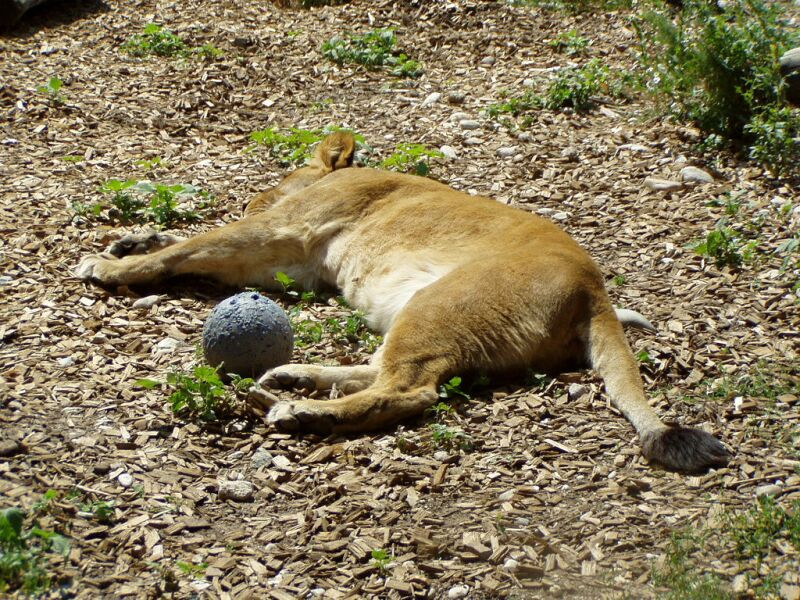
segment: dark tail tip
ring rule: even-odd
[[[718,468],[726,466],[730,459],[730,455],[721,442],[711,435],[701,430],[675,426],[655,433],[643,439],[643,453],[648,460],[672,471],[693,474],[703,473],[712,468]]]

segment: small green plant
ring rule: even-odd
[[[605,12],[619,10],[630,9],[633,3],[632,0],[508,0],[511,5],[518,6],[523,6],[540,7],[549,10],[574,14]]]
[[[505,114],[509,114],[516,116],[531,111],[541,109],[544,104],[544,100],[532,89],[527,91],[522,95],[517,97],[513,97],[501,103],[489,105],[486,110],[487,115],[493,119]]]
[[[779,70],[779,56],[783,51],[798,45],[800,34],[786,22],[788,15],[781,4],[759,0],[730,0],[723,5],[705,0],[684,0],[680,11],[672,11],[664,5],[644,12],[634,23],[640,38],[640,59],[649,72],[650,88],[662,102],[665,111],[692,121],[702,129],[713,143],[705,146],[718,146],[727,139],[749,150],[750,156],[778,174],[797,173],[799,168],[797,134],[799,123],[796,111],[783,107],[784,85]]]
[[[626,283],[626,279],[625,276],[621,275],[618,275],[614,276],[613,281],[614,285],[618,286],[618,287],[622,286]]]
[[[636,357],[639,362],[645,364],[650,364],[654,362],[652,358],[647,350],[642,350],[636,354]]]
[[[173,227],[176,223],[196,221],[200,218],[200,211],[207,209],[214,202],[210,195],[191,185],[185,184],[168,185],[146,181],[138,181],[134,179],[122,180],[113,179],[106,182],[101,188],[101,192],[111,195],[109,217],[126,223],[137,222],[150,222],[166,228]],[[188,204],[188,199],[199,198],[195,208]],[[184,209],[183,204],[187,205]]]
[[[739,268],[745,263],[753,260],[757,246],[757,241],[745,241],[740,233],[720,222],[716,228],[708,233],[705,240],[697,244],[693,248],[697,254],[713,259],[718,269],[727,266],[733,268]]]
[[[394,559],[394,555],[383,549],[371,550],[371,556],[372,564],[378,568],[381,572],[385,572]]]
[[[167,162],[160,157],[155,157],[151,159],[145,159],[139,160],[135,162],[136,166],[146,171],[152,171],[159,167],[164,168],[168,166]]]
[[[720,581],[715,575],[701,572],[696,569],[692,563],[692,555],[702,551],[705,542],[701,536],[687,532],[680,532],[673,535],[668,549],[661,566],[654,568],[651,575],[653,583],[657,586],[668,588],[669,592],[663,597],[669,600],[732,600],[732,596],[724,590]]]
[[[65,155],[60,157],[62,161],[75,164],[82,162],[85,160],[83,155]]]
[[[208,563],[194,563],[183,561],[177,561],[176,566],[183,574],[195,579],[203,577],[208,566]]]
[[[63,85],[63,81],[57,77],[51,77],[46,85],[38,87],[37,91],[47,96],[51,105],[61,105],[65,103],[66,98],[61,92]]]
[[[470,400],[471,398],[469,394],[462,387],[462,378],[457,376],[440,385],[439,396],[440,398],[465,400]]]
[[[151,23],[145,26],[143,33],[135,35],[122,46],[122,50],[136,57],[144,57],[150,55],[165,57],[181,57],[187,55],[188,49],[185,43],[181,38],[159,24]]]
[[[168,401],[174,414],[204,421],[215,421],[228,417],[235,411],[239,404],[237,393],[244,392],[254,384],[253,379],[232,377],[233,387],[232,391],[227,388],[219,374],[219,369],[204,364],[195,367],[191,373],[172,373],[167,376],[166,385],[171,391]],[[165,385],[161,382],[148,379],[140,379],[135,385],[147,389],[151,389]]]
[[[471,437],[459,428],[451,427],[442,423],[433,423],[429,425],[435,447],[452,450],[455,449],[467,451],[471,451],[474,445]]]
[[[760,560],[767,556],[776,540],[784,539],[796,550],[800,550],[800,500],[795,500],[789,511],[781,506],[771,496],[763,496],[758,499],[756,506],[744,514],[738,514],[728,515],[728,526],[732,537],[736,545],[736,551],[739,558]]]
[[[570,107],[577,111],[585,111],[593,106],[593,96],[608,88],[609,70],[598,59],[594,59],[583,67],[569,67],[559,71],[557,77],[549,86],[543,102],[543,107],[554,110]]]
[[[405,173],[411,172],[420,176],[427,176],[430,172],[429,160],[437,158],[443,158],[444,154],[437,150],[429,148],[423,144],[401,143],[396,148],[394,152],[380,163],[381,168],[397,171]]]
[[[70,543],[68,538],[56,532],[42,529],[37,525],[36,518],[39,513],[46,510],[57,493],[50,489],[41,501],[36,504],[28,517],[31,521],[29,526],[25,527],[26,515],[20,508],[8,508],[0,511],[0,592],[7,593],[18,591],[30,596],[43,596],[54,583],[53,575],[48,572],[48,555],[59,554],[66,557],[70,550]]]
[[[766,399],[772,405],[780,395],[787,394],[793,394],[800,395],[800,367],[791,366],[783,368],[779,365],[762,362],[757,364],[748,372],[727,375],[717,381],[708,383],[709,393],[711,397],[730,400],[737,396]]]
[[[224,56],[224,52],[220,49],[211,43],[208,43],[201,46],[194,48],[193,52],[197,55],[203,59],[208,60],[213,60]]]
[[[568,56],[576,56],[585,54],[587,49],[591,43],[590,39],[581,36],[577,30],[571,30],[570,31],[561,33],[554,39],[549,42],[549,45],[559,51],[563,52]]]
[[[419,77],[423,72],[420,64],[414,60],[396,50],[396,37],[393,29],[380,29],[360,35],[354,35],[344,38],[335,37],[323,44],[322,49],[323,56],[340,65],[351,64],[359,64],[371,69],[376,69],[382,67],[389,67],[392,74],[399,77],[412,78]]]

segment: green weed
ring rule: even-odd
[[[591,40],[580,35],[578,31],[574,30],[559,34],[556,38],[550,41],[549,45],[559,51],[564,53],[568,56],[576,56],[585,54],[591,42]]]
[[[143,57],[151,55],[166,57],[186,57],[189,51],[185,43],[181,38],[162,26],[151,22],[145,26],[143,33],[135,35],[122,46],[122,50],[136,57]]]
[[[360,35],[354,35],[344,38],[335,37],[323,44],[322,49],[323,56],[340,65],[351,64],[358,64],[373,69],[384,67],[390,68],[392,74],[399,77],[412,78],[418,77],[423,73],[421,65],[396,49],[396,37],[393,29],[380,29]]]
[[[739,396],[751,398],[764,398],[770,403],[774,403],[779,396],[786,394],[800,394],[800,368],[794,367],[782,367],[778,365],[763,363],[759,363],[748,373],[733,375],[727,375],[718,381],[709,384],[709,395],[713,397],[723,399],[727,401]]]
[[[147,389],[152,389],[165,385],[171,391],[168,401],[174,414],[204,421],[217,421],[231,416],[239,406],[238,393],[245,393],[255,382],[248,378],[232,377],[232,388],[230,389],[224,384],[217,368],[205,365],[200,365],[195,367],[191,373],[172,373],[167,376],[166,384],[151,379],[143,379],[136,382],[137,386]]]
[[[758,499],[756,506],[743,514],[728,514],[726,523],[735,544],[737,556],[741,559],[760,561],[769,554],[774,543],[780,539],[784,539],[796,549],[800,551],[800,500],[795,500],[789,510],[782,507],[771,496],[763,496]]]
[[[692,563],[691,556],[696,553],[702,552],[705,541],[702,536],[685,532],[674,534],[662,565],[653,569],[651,577],[653,582],[656,586],[669,588],[669,593],[663,597],[669,600],[732,600],[732,596],[723,589],[721,582],[715,575],[701,572],[696,569]]]
[[[67,99],[61,91],[63,85],[63,81],[57,77],[51,77],[46,85],[37,88],[38,92],[46,95],[51,105],[63,105]]]
[[[75,164],[82,162],[85,160],[83,155],[66,155],[61,157],[60,157],[62,161]]]
[[[176,566],[183,574],[195,579],[203,577],[208,566],[208,563],[194,563],[183,561],[177,561]]]
[[[111,195],[108,217],[126,223],[136,223],[149,222],[167,228],[171,227],[180,222],[188,222],[200,220],[200,211],[205,210],[213,204],[213,198],[208,194],[191,185],[185,184],[168,185],[146,181],[138,181],[134,179],[123,180],[111,179],[102,186],[100,191]],[[194,207],[187,202],[195,198],[199,198]],[[97,213],[97,204],[91,211]],[[103,204],[99,210],[103,210]]]
[[[570,67],[560,70],[556,78],[549,86],[543,102],[543,107],[554,110],[570,107],[577,111],[585,111],[593,106],[593,97],[608,87],[609,71],[598,59],[594,59],[583,67]]]
[[[734,269],[739,268],[744,264],[752,261],[758,246],[758,242],[754,240],[747,241],[741,233],[719,222],[715,229],[706,234],[706,239],[696,244],[693,248],[697,254],[713,259],[715,265],[719,268],[726,266]]]
[[[42,596],[54,585],[54,577],[48,570],[49,555],[57,554],[67,557],[70,551],[70,540],[57,532],[41,529],[35,518],[50,505],[56,493],[51,489],[41,501],[36,504],[30,515],[18,508],[8,508],[0,512],[0,592],[7,593],[19,591],[29,596]]]
[[[380,167],[389,170],[397,171],[405,173],[411,172],[420,176],[427,176],[430,172],[429,160],[437,158],[443,158],[444,154],[437,150],[429,148],[423,144],[399,143],[392,154],[380,163]]]
[[[378,568],[381,572],[385,572],[390,564],[395,559],[394,555],[383,549],[371,550],[371,558],[372,564]]]
[[[616,275],[612,280],[614,284],[615,285],[619,287],[624,285],[626,283],[626,279],[625,276],[621,275]]]
[[[151,159],[144,159],[136,161],[135,165],[145,171],[152,171],[159,167],[164,168],[168,167],[168,163],[160,157],[155,157]]]
[[[629,9],[633,4],[632,0],[509,0],[509,3],[515,6],[521,6],[538,7],[550,10],[575,14],[605,12]]]
[[[224,52],[220,49],[211,43],[208,43],[201,46],[194,48],[193,52],[197,55],[203,59],[207,60],[211,60],[219,58],[224,56]]]
[[[783,107],[784,86],[779,70],[778,58],[783,51],[799,44],[800,35],[788,25],[781,4],[757,0],[731,0],[722,7],[717,3],[704,0],[684,0],[682,10],[675,12],[664,6],[646,12],[633,22],[640,36],[640,58],[650,75],[650,88],[662,102],[664,110],[695,122],[717,146],[726,139],[749,148],[750,156],[777,173],[797,172],[799,163],[796,136],[800,122],[796,112]]]
[[[470,400],[471,398],[468,392],[462,389],[462,378],[457,376],[456,376],[441,385],[439,391],[439,397],[445,399],[451,400],[455,399],[462,400]]]
[[[451,427],[441,423],[433,423],[429,425],[433,442],[436,447],[451,450],[456,449],[466,451],[470,451],[475,447],[471,437],[459,428]]]

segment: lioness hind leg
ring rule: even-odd
[[[270,388],[295,388],[308,391],[317,390],[331,390],[334,386],[345,394],[352,394],[367,388],[375,381],[379,369],[373,365],[341,366],[325,366],[302,364],[287,364],[275,368],[269,371],[259,379],[259,385]]]

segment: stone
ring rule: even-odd
[[[426,97],[421,104],[422,107],[427,107],[437,102],[441,99],[441,93],[437,92],[433,92]]]
[[[122,472],[117,478],[118,483],[124,488],[130,488],[134,482],[133,476],[126,472]]]
[[[452,91],[448,93],[447,99],[448,103],[453,104],[463,104],[465,100],[465,93],[458,91]]]
[[[769,484],[756,487],[755,492],[756,497],[768,497],[775,496],[781,493],[782,489],[781,486],[773,484]]]
[[[691,166],[687,166],[680,170],[680,179],[685,182],[706,183],[713,183],[714,179],[709,173],[699,168]]]
[[[571,383],[568,389],[568,398],[573,401],[577,400],[585,395],[589,393],[589,389],[584,385],[577,383]]]
[[[643,186],[654,191],[675,191],[683,188],[684,184],[681,182],[666,180],[658,178],[649,177],[645,179]]]
[[[145,310],[150,308],[155,305],[159,302],[161,297],[157,294],[143,297],[138,299],[132,304],[132,308]]]
[[[64,368],[74,365],[75,362],[72,356],[58,358],[56,362],[59,367]]]
[[[503,492],[498,495],[499,500],[504,502],[509,501],[513,498],[514,494],[514,490],[508,490],[504,492]]]
[[[502,158],[508,158],[512,157],[517,154],[518,150],[517,148],[512,146],[513,147],[502,147],[497,150],[497,155]]]
[[[484,57],[481,61],[481,64],[485,66],[491,66],[495,64],[496,62],[496,58],[492,56],[486,56],[488,57]]]
[[[579,154],[577,149],[573,147],[566,147],[561,152],[561,156],[566,159],[572,162],[577,160],[579,158]]]
[[[736,594],[743,594],[747,591],[748,587],[748,579],[746,574],[740,573],[735,576],[732,582],[732,591]]]
[[[436,460],[440,462],[446,462],[449,457],[449,456],[448,452],[440,450],[440,451],[435,452],[433,456],[434,460]]]
[[[786,97],[787,101],[797,106],[800,106],[800,47],[789,50],[779,58],[779,68],[786,84]]]
[[[503,565],[503,570],[510,572],[516,571],[519,565],[518,561],[512,558],[508,558]]]
[[[22,444],[15,440],[2,440],[0,443],[0,457],[9,457],[24,452],[25,448]]]
[[[463,130],[475,130],[480,128],[480,123],[477,121],[468,119],[464,119],[459,122],[459,127]]]
[[[569,213],[562,211],[561,211],[553,213],[551,218],[554,220],[559,221],[564,221],[568,219],[569,217]]]
[[[455,149],[451,146],[447,145],[442,145],[439,150],[445,157],[452,160],[457,158],[457,153]]]
[[[174,352],[180,345],[181,347],[182,342],[173,338],[168,337],[161,340],[155,345],[154,350],[154,354],[165,354]]]
[[[780,590],[780,596],[781,600],[800,600],[800,584],[794,583],[782,582]]]
[[[468,145],[479,145],[483,143],[483,139],[476,137],[470,137],[465,140],[465,144]]]
[[[464,112],[456,112],[451,115],[449,119],[451,122],[455,122],[457,123],[464,120],[469,119],[470,115]]]
[[[272,454],[263,448],[260,448],[256,450],[251,458],[251,464],[253,468],[257,469],[263,467],[272,465],[273,458]]]
[[[470,587],[466,585],[456,585],[449,589],[447,595],[448,599],[456,599],[465,598],[470,591]]]
[[[253,500],[255,491],[254,486],[251,482],[244,480],[238,480],[234,481],[227,481],[221,482],[219,486],[218,497],[221,500],[231,500],[237,502],[249,502]]]

